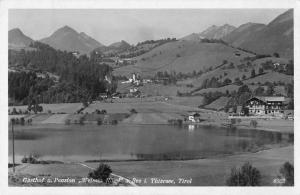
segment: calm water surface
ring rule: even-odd
[[[190,128],[187,126],[180,127],[165,125],[121,125],[111,126],[105,125],[101,126],[93,125],[72,125],[68,126],[62,125],[42,125],[34,126],[15,126],[15,149],[18,162],[25,155],[33,154],[39,155],[41,159],[48,160],[77,161],[108,159],[144,159],[148,160],[177,159],[188,159],[209,157],[220,154],[231,154],[237,152],[252,151],[267,144],[284,143],[293,143],[293,134],[252,130],[239,130],[210,127],[200,127]],[[11,135],[9,132],[9,155],[11,160],[12,148]]]

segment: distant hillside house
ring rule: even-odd
[[[119,58],[114,61],[118,64],[117,65],[121,66],[124,65],[134,65],[136,62],[137,61],[130,58],[121,58],[123,59]]]
[[[284,110],[283,112],[284,107],[285,97],[253,97],[246,101],[244,107],[248,109],[249,115],[264,115],[279,116],[283,116]]]
[[[136,88],[130,88],[129,91],[131,93],[137,92],[139,90]]]
[[[273,64],[274,68],[275,69],[281,70],[279,69],[286,71],[287,69],[287,64],[281,64],[277,62]]]
[[[72,53],[74,57],[75,56],[77,58],[79,58],[80,54],[81,53],[77,51],[73,51]]]
[[[188,117],[188,121],[195,122],[200,122],[200,114],[196,112],[195,113],[191,113]]]

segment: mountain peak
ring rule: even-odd
[[[231,28],[237,28],[234,26],[229,24],[225,24],[222,26],[220,27]]]
[[[213,39],[220,39],[224,37],[230,33],[237,28],[233,26],[228,24],[224,24],[223,26],[219,26],[213,25],[208,28],[200,33],[199,35],[206,38]]]
[[[15,29],[11,29],[8,33],[8,41],[9,45],[17,48],[18,47],[27,47],[34,41],[31,38],[25,35],[24,34],[19,28],[13,28]]]
[[[131,45],[124,40],[119,41],[121,42],[116,42],[111,44],[111,45],[108,46],[110,47],[114,47],[118,48],[123,47],[128,47]]]
[[[225,36],[223,40],[233,45],[234,46],[243,48],[254,52],[260,54],[271,54],[275,52],[280,54],[280,56],[288,58],[293,58],[293,36],[294,32],[293,19],[293,10],[291,9],[281,14],[271,21],[268,25],[256,23],[247,23],[240,26],[226,37]]]
[[[268,24],[269,26],[281,24],[280,23],[288,22],[293,20],[293,9],[290,9],[288,10],[287,11],[283,13],[278,16]]]
[[[127,45],[131,45],[129,43],[124,40],[121,40],[121,42],[124,46],[124,44]]]
[[[57,49],[68,51],[78,51],[82,54],[87,54],[89,53],[96,48],[102,46],[99,42],[94,39],[83,32],[79,33],[72,28],[66,25],[57,30],[49,37],[39,40],[42,42],[48,44],[54,48]]]
[[[14,28],[10,30],[9,29],[9,33],[16,33],[23,34],[23,32],[18,28]]]
[[[201,39],[200,35],[196,33],[192,33],[188,35],[181,38],[181,40],[190,41],[200,41]]]
[[[70,33],[74,33],[78,34],[78,32],[77,32],[72,28],[69,26],[66,25],[60,28],[56,31],[55,32],[55,33],[58,32]]]
[[[60,29],[67,30],[73,30],[70,26],[66,25],[64,26]]]

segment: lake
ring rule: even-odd
[[[32,154],[37,155],[43,160],[59,160],[68,162],[92,160],[126,160],[130,159],[149,160],[195,159],[198,158],[205,158],[217,155],[222,155],[233,154],[239,152],[246,152],[255,151],[271,144],[279,144],[293,143],[294,137],[292,133],[284,133],[255,130],[241,130],[211,127],[204,127],[160,125],[104,125],[100,126],[94,125],[54,125],[49,125],[15,126],[15,144],[16,162],[19,162],[24,155]],[[11,131],[9,131],[9,157],[11,162],[12,152]]]

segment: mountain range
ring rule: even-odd
[[[104,54],[117,54],[125,51],[131,47],[131,45],[125,41],[123,39],[122,41],[113,43],[108,46],[103,46],[95,48],[94,51],[100,52]]]
[[[293,25],[293,11],[294,10],[290,9],[277,17],[268,24],[266,25],[262,24],[250,23],[244,24],[240,26],[222,39],[226,41],[237,47],[243,48],[260,54],[272,54],[275,52],[279,53],[282,57],[293,58],[293,36],[294,32]]]
[[[282,57],[293,58],[293,36],[294,32],[293,27],[293,10],[291,9],[277,17],[268,24],[249,23],[243,24],[236,28],[234,26],[227,24],[220,26],[213,25],[200,33],[193,33],[182,38],[179,40],[194,41],[199,41],[204,38],[213,39],[221,39],[234,46],[260,54],[272,54],[275,52],[279,53]],[[108,46],[105,46],[83,32],[79,33],[67,25],[55,31],[53,34],[48,37],[41,39],[40,41],[49,45],[56,49],[71,51],[77,51],[83,54],[87,54],[96,49],[103,52],[114,53],[121,52],[131,47],[126,41],[122,41],[114,43]],[[29,37],[23,34],[20,29],[13,29],[9,31],[9,48],[17,48],[28,47],[33,40]]]
[[[230,34],[230,33],[236,29],[237,28],[233,26],[228,24],[223,24],[225,25],[219,26],[213,25],[208,28],[205,30],[199,33],[193,33],[182,38],[181,39],[181,40],[196,41],[200,40],[204,38],[211,39],[221,39],[226,36]]]
[[[243,24],[234,30],[229,34],[227,36],[223,37],[223,40],[230,43],[235,46],[240,46],[248,39],[251,34],[261,30],[267,26],[265,24],[253,23],[249,23],[251,22],[244,24]]]

